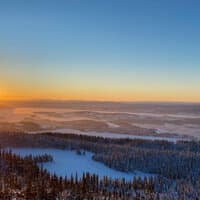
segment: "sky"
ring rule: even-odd
[[[200,14],[199,10],[200,1],[195,0],[81,0],[0,0],[0,100],[41,99],[121,101],[171,101],[200,102]]]

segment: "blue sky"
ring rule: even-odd
[[[53,89],[46,94],[46,98],[66,98],[91,99],[130,100],[200,101],[200,81],[199,77],[200,71],[200,61],[199,57],[200,47],[200,24],[199,1],[173,0],[166,1],[162,0],[137,0],[106,0],[73,0],[69,1],[65,0],[36,0],[22,1],[0,0],[0,62],[2,70],[0,77],[2,96],[8,96],[14,98],[18,96],[25,98],[38,98],[43,91]],[[33,86],[35,90],[33,94],[25,95],[26,91]],[[11,91],[17,91],[13,96]],[[23,84],[28,86],[23,88]]]

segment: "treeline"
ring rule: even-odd
[[[129,172],[133,172],[136,170],[138,170],[149,173],[158,174],[171,179],[176,179],[187,178],[194,175],[192,174],[200,173],[200,154],[191,152],[179,152],[171,150],[159,150],[135,148],[117,148],[111,147],[104,152],[98,153],[93,155],[94,160],[102,162],[106,165],[112,168],[122,171]]]
[[[25,156],[25,159],[30,159],[37,163],[38,163],[52,162],[53,161],[53,157],[51,155],[47,154],[42,154],[44,155],[38,155],[34,156],[30,155],[29,156]]]
[[[179,141],[176,143],[165,141],[154,141],[137,139],[133,140],[129,139],[113,139],[87,136],[56,134],[48,133],[39,135],[35,135],[15,133],[16,134],[8,133],[0,134],[0,145],[5,148],[10,147],[29,147],[50,148],[54,148],[76,150],[78,154],[84,154],[84,151],[88,151],[93,152],[93,159],[101,162],[111,168],[127,172],[133,172],[137,170],[157,175],[153,179],[153,187],[151,190],[151,195],[153,199],[158,199],[175,200],[179,199],[188,200],[197,200],[200,195],[200,142],[190,141]],[[109,190],[106,190],[108,193],[112,191],[113,184],[114,184],[113,180],[110,180]],[[137,180],[137,186],[144,184]],[[144,193],[142,185],[140,195]],[[130,191],[136,194],[136,190]]]
[[[176,143],[165,141],[155,141],[135,139],[136,140],[126,139],[112,139],[97,137],[57,134],[46,133],[48,134],[35,135],[21,134],[0,134],[0,145],[4,147],[12,146],[13,147],[25,147],[56,148],[76,150],[79,154],[81,149],[93,152],[94,153],[93,158],[94,160],[102,162],[111,168],[127,172],[131,172],[138,170],[149,173],[158,174],[171,179],[178,179],[191,177],[200,172],[200,142],[193,142],[180,141]]]
[[[55,175],[50,175],[46,170],[39,168],[36,162],[33,157],[29,156],[25,157],[21,157],[9,151],[0,150],[0,198],[5,200],[10,199],[44,200],[67,199],[134,199],[132,200],[147,199],[152,200],[156,197],[160,197],[155,192],[155,184],[158,184],[160,188],[158,189],[162,190],[162,184],[158,177],[146,178],[143,179],[139,178],[138,179],[134,178],[133,181],[126,182],[125,179],[117,180],[119,179],[114,180],[104,177],[103,179],[99,179],[98,175],[86,173],[83,174],[82,178],[78,179],[77,174],[75,177],[71,176],[63,178]]]

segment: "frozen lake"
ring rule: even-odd
[[[67,150],[51,149],[29,148],[12,148],[13,152],[22,156],[26,156],[32,154],[33,156],[36,155],[49,154],[53,156],[54,161],[46,163],[42,166],[46,169],[52,174],[56,174],[60,176],[65,176],[70,177],[73,173],[74,177],[77,172],[78,177],[80,178],[84,172],[90,172],[88,173],[98,174],[101,179],[103,176],[107,176],[115,179],[120,178],[124,178],[127,180],[132,180],[134,176],[138,177],[139,176],[143,178],[145,176],[150,176],[150,174],[148,174],[137,171],[134,173],[127,173],[118,171],[110,168],[99,162],[92,160],[92,153],[88,152],[87,151],[85,155],[79,155],[74,151]]]

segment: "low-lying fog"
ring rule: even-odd
[[[0,107],[0,131],[23,131],[31,133],[50,131],[60,131],[63,133],[77,132],[83,134],[95,133],[100,135],[103,134],[133,135],[149,137],[180,138],[200,138],[200,104],[176,104],[136,103],[122,103],[100,102],[46,102],[20,102],[10,103],[10,105],[6,107]]]

